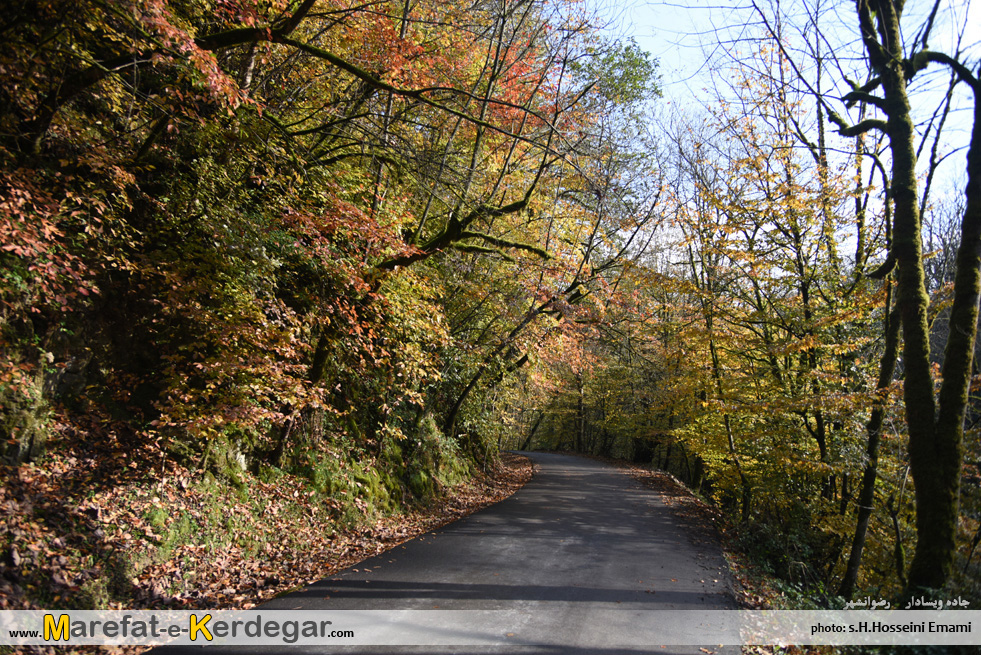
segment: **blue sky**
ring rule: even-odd
[[[588,0],[588,4],[596,9],[611,25],[611,30],[632,36],[660,62],[666,92],[683,94],[704,84],[699,78],[700,72],[704,72],[706,56],[716,50],[720,34],[733,37],[745,22],[755,20],[749,0],[727,3],[704,0]],[[969,27],[967,42],[973,44],[973,60],[977,60],[981,50],[981,0],[945,0],[942,13],[956,12],[962,15],[969,11],[967,23]],[[952,54],[949,23],[935,29],[931,46]],[[836,0],[841,5],[844,20],[852,19],[851,2]],[[783,0],[784,7],[795,7],[795,0]],[[927,6],[922,2],[908,2],[909,7]],[[768,0],[762,0],[761,4],[766,5]],[[825,5],[833,0],[824,0]]]
[[[722,55],[718,42],[736,38],[747,23],[757,20],[753,13],[751,0],[740,0],[730,3],[708,0],[585,0],[608,22],[613,33],[631,36],[659,61],[664,105],[689,111],[700,103],[712,102],[712,94],[706,90],[714,83],[706,60],[714,55]],[[981,0],[942,0],[940,14],[930,42],[931,48],[954,54],[953,37],[956,25],[966,20],[968,28],[964,44],[968,52],[967,60],[975,71],[981,58]],[[965,85],[961,85],[954,112],[945,131],[949,149],[964,148],[969,137],[971,96]],[[853,0],[820,0],[826,7],[838,6],[842,25],[849,26],[829,38],[846,38],[854,23]],[[939,67],[933,67],[926,73],[918,76],[917,85],[946,89],[946,72]],[[917,118],[926,120],[940,95],[919,97],[913,106],[923,115]],[[932,3],[907,1],[908,24],[920,25],[921,21],[914,11],[927,12]],[[954,153],[945,165],[951,178],[959,177],[955,169],[963,170],[964,154]],[[783,10],[793,12],[801,7],[801,0],[782,0]],[[768,6],[771,0],[757,0],[761,5]]]

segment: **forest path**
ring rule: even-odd
[[[289,652],[398,653],[701,653],[700,648],[639,644],[630,627],[665,615],[646,614],[650,610],[711,610],[736,608],[730,591],[731,579],[719,545],[693,538],[658,493],[613,466],[587,458],[551,453],[524,453],[537,464],[534,478],[510,498],[304,588],[263,604],[259,610],[492,610],[511,621],[519,641],[497,646],[447,647],[371,647],[291,648]],[[264,652],[257,647],[233,649],[237,652]]]

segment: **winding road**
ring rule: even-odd
[[[536,465],[536,474],[528,484],[506,500],[311,585],[268,602],[259,610],[486,610],[519,637],[514,643],[474,646],[293,647],[288,652],[356,653],[497,653],[612,654],[738,652],[738,648],[720,649],[711,645],[667,646],[644,642],[645,624],[678,614],[651,610],[734,610],[729,572],[718,545],[692,538],[656,490],[650,489],[615,467],[590,459],[561,454],[527,453]],[[274,652],[257,647],[211,647],[220,652]],[[164,648],[158,652],[186,652],[190,649]],[[480,611],[453,616],[480,617]]]

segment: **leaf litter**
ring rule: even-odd
[[[207,474],[190,470],[166,458],[151,444],[123,454],[117,444],[104,443],[98,452],[74,440],[38,463],[3,467],[4,485],[0,487],[0,609],[248,609],[289,590],[317,581],[510,496],[532,477],[530,460],[505,452],[488,473],[478,473],[471,481],[443,490],[442,497],[427,505],[345,527],[337,521],[336,501],[315,493],[298,491],[297,479],[286,475],[272,482],[249,479],[249,492],[261,495],[261,509],[232,484],[201,484]],[[215,503],[221,506],[228,529],[224,539],[202,541],[197,533],[174,538],[174,521],[186,521],[189,526],[213,524]],[[37,647],[30,652],[142,652],[143,647],[87,647],[68,650]]]

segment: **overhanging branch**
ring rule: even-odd
[[[531,244],[506,240],[479,232],[473,231],[464,231],[461,235],[462,239],[478,238],[499,248],[509,248],[523,250],[534,253],[544,259],[550,259],[550,255],[546,251]]]

